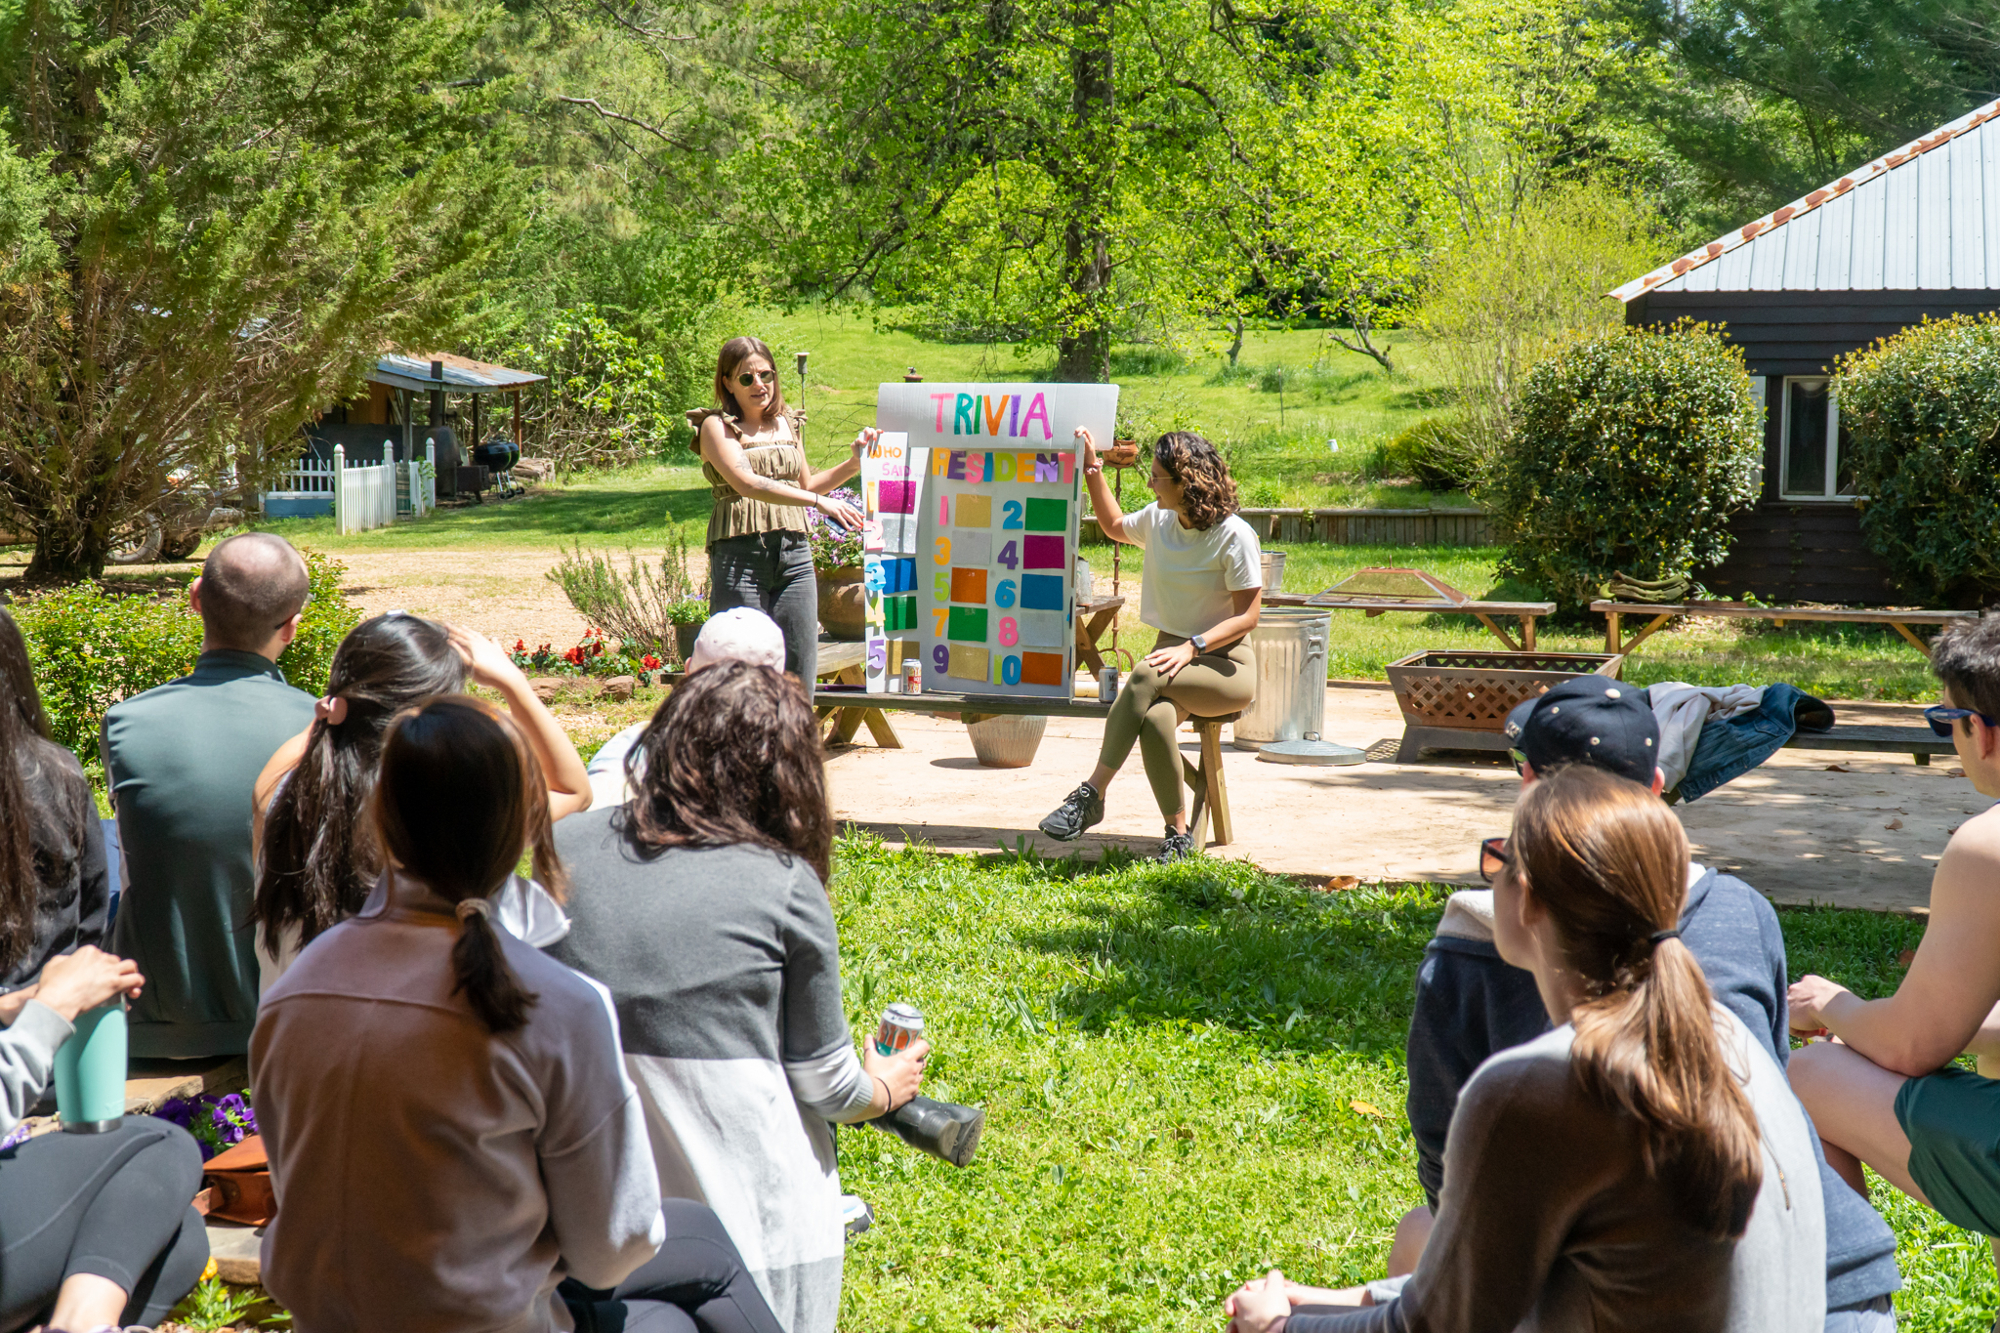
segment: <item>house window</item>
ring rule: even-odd
[[[1782,495],[1788,499],[1831,499],[1852,497],[1855,493],[1847,434],[1839,421],[1838,411],[1827,377],[1787,377],[1783,383],[1783,420]]]

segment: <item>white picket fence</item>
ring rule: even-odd
[[[347,463],[344,446],[336,445],[330,460],[307,457],[297,460],[282,476],[277,487],[265,494],[265,502],[279,498],[332,498],[337,530],[342,534],[365,531],[392,523],[398,515],[400,489],[403,512],[420,517],[436,505],[434,447],[427,442],[424,461],[393,462],[393,443],[384,440],[384,461],[370,464]]]

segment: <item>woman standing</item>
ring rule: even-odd
[[[1259,623],[1262,576],[1260,545],[1253,531],[1237,514],[1237,491],[1223,459],[1207,439],[1189,432],[1166,433],[1156,442],[1148,483],[1157,501],[1130,515],[1123,514],[1105,481],[1089,431],[1078,429],[1094,514],[1105,537],[1144,549],[1141,621],[1159,631],[1155,650],[1143,659],[1111,706],[1096,770],[1039,827],[1058,841],[1075,840],[1104,817],[1104,792],[1137,741],[1166,829],[1157,860],[1176,861],[1194,852],[1183,794],[1181,759],[1173,735],[1184,716],[1221,716],[1241,711],[1254,700],[1257,669],[1246,635]]]
[[[1451,1120],[1436,1228],[1413,1275],[1343,1292],[1294,1287],[1277,1272],[1247,1284],[1226,1302],[1236,1333],[1341,1333],[1532,1328],[1620,1333],[1818,1333],[1825,1325],[1824,1213],[1810,1127],[1774,1059],[1731,1011],[1718,1005],[1677,927],[1687,883],[1688,843],[1676,817],[1646,788],[1597,768],[1577,764],[1536,781],[1520,799],[1511,839],[1489,839],[1481,847],[1482,871],[1493,878],[1495,943],[1503,960],[1532,973],[1555,1030],[1488,1058],[1464,1089]]]
[[[717,1211],[788,1333],[833,1333],[838,1313],[844,1241],[832,1124],[882,1116],[916,1097],[928,1044],[920,1040],[898,1055],[857,1054],[841,995],[838,942],[826,881],[832,829],[813,707],[798,683],[767,667],[727,662],[702,669],[673,691],[626,762],[637,794],[629,805],[565,821],[556,843],[573,876],[572,932],[549,953],[608,986],[616,1000],[628,1068],[640,1087],[664,1196],[705,1201]]]
[[[786,407],[772,353],[760,339],[742,335],[727,342],[719,353],[714,388],[716,407],[688,413],[715,503],[705,540],[710,559],[711,613],[746,605],[770,615],[784,630],[787,645],[786,668],[812,689],[816,677],[817,581],[806,536],[809,509],[854,532],[863,524],[859,510],[825,494],[858,473],[860,450],[877,435],[871,427],[857,435],[851,457],[834,468],[813,473]]]

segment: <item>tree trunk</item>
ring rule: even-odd
[[[1104,219],[1111,200],[1116,145],[1110,122],[1114,90],[1110,0],[1076,0],[1072,55],[1072,160],[1081,163],[1069,183],[1069,215],[1064,228],[1065,281],[1072,296],[1072,308],[1059,339],[1056,378],[1064,382],[1108,382],[1112,328],[1109,301],[1110,264]]]

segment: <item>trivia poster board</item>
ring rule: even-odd
[[[1074,574],[1082,483],[1075,429],[1083,426],[1108,445],[1115,427],[1118,388],[1106,385],[885,383],[879,387],[877,423],[885,436],[872,487],[864,458],[864,500],[878,529],[879,561],[869,603],[869,689],[886,692],[901,690],[901,667],[913,655],[922,664],[924,689],[971,694],[1068,698],[1072,692]]]

